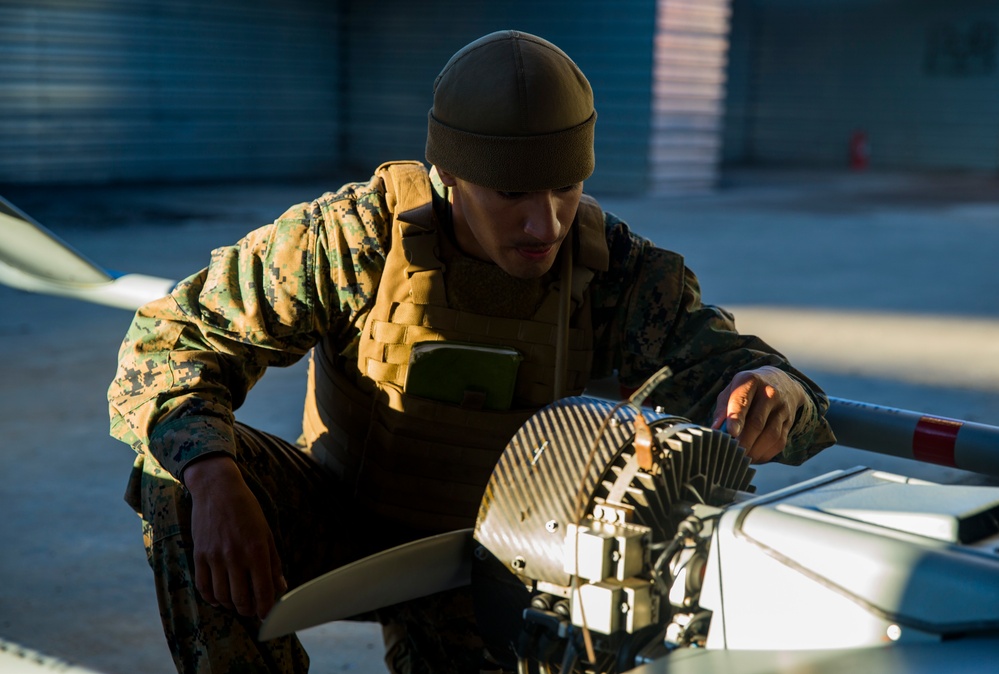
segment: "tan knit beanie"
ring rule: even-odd
[[[491,33],[465,46],[450,59],[435,81],[433,106],[429,113],[426,158],[430,163],[466,181],[500,191],[524,192],[559,188],[581,182],[590,176],[594,168],[593,134],[596,117],[591,87],[577,65],[558,47],[534,35],[510,30]]]

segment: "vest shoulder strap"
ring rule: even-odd
[[[428,171],[420,161],[397,161],[382,163],[374,173],[382,179],[386,189],[386,201],[389,209],[401,224],[403,235],[413,234],[432,230],[432,190]]]
[[[436,227],[433,215],[432,189],[428,169],[419,161],[400,161],[381,164],[375,174],[383,179],[386,191],[386,202],[393,215],[393,242],[398,237],[399,245],[407,263],[405,269],[411,297],[416,304],[446,306],[447,301],[442,278],[443,264],[440,260]]]

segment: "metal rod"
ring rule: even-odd
[[[827,417],[840,445],[999,477],[999,427],[851,400],[830,397],[830,407]]]

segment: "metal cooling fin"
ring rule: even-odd
[[[680,418],[642,409],[643,424],[634,408],[588,397],[562,399],[536,413],[515,435],[500,458],[484,494],[473,537],[478,544],[472,566],[472,586],[478,621],[492,655],[505,665],[519,669],[537,662],[542,670],[619,672],[634,666],[633,654],[659,640],[672,611],[652,559],[675,540],[679,526],[697,504],[720,506],[732,502],[739,492],[751,491],[752,467],[736,440],[725,433],[702,427]],[[651,433],[651,466],[648,461],[649,442],[636,442],[636,433]]]

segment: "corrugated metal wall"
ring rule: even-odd
[[[174,0],[8,0],[0,4],[0,183],[37,183],[266,178],[369,171],[385,159],[422,158],[433,80],[448,58],[462,45],[495,29],[514,28],[541,35],[562,47],[583,69],[593,85],[598,116],[596,143],[597,169],[586,188],[597,193],[640,193],[669,184],[681,188],[710,183],[715,140],[727,0],[577,0],[527,0],[499,3],[484,0],[384,1],[376,6],[359,0]],[[655,111],[652,82],[657,81]]]
[[[729,0],[659,0],[655,36],[653,80],[652,129],[650,140],[650,191],[655,194],[706,192],[718,183],[722,122],[724,110],[726,64],[728,54]]]
[[[596,132],[597,167],[586,189],[597,192],[641,192],[647,190],[653,29],[655,0],[576,0],[532,0],[500,3],[483,0],[450,0],[422,3],[405,0],[383,0],[378,6],[378,17],[371,17],[371,6],[361,2],[350,3],[349,26],[350,113],[347,160],[359,167],[371,168],[380,160],[406,157],[423,159],[427,112],[432,104],[432,82],[453,53],[472,40],[495,30],[514,29],[537,34],[557,44],[577,62],[593,86],[598,117]]]
[[[366,172],[385,159],[422,156],[433,80],[450,55],[468,41],[491,31],[511,27],[539,34],[562,46],[582,67],[594,86],[598,111],[597,171],[587,187],[601,191],[638,192],[647,189],[650,91],[655,0],[529,0],[501,3],[482,0],[420,2],[386,0],[376,5],[358,0],[175,0],[8,0],[0,4],[0,182],[88,182],[172,179],[282,177],[353,168]]]
[[[4,0],[0,5],[0,183],[84,182],[289,176],[324,172],[336,164],[338,99],[336,81],[337,16],[334,3],[321,0],[173,0]]]
[[[352,168],[367,171],[386,158],[422,157],[432,80],[450,55],[468,41],[493,30],[513,27],[545,36],[564,48],[583,67],[594,87],[598,112],[597,169],[587,188],[596,192],[644,193],[685,177],[700,184],[711,181],[712,124],[716,124],[720,89],[727,88],[723,151],[725,162],[845,167],[849,134],[861,127],[869,133],[874,167],[996,169],[999,162],[999,4],[992,0],[705,0],[527,0],[499,3],[484,0],[384,1],[376,5],[354,0],[7,0],[0,4],[0,183],[34,183],[310,176]],[[733,9],[728,81],[717,81],[717,64],[724,56],[723,25],[728,1]]]
[[[900,169],[953,169],[996,170],[999,166],[999,3],[993,0],[818,0],[806,3],[789,0],[733,0],[733,40],[724,156],[727,163],[847,167],[849,138],[857,128],[867,132],[871,146],[871,167]]]

